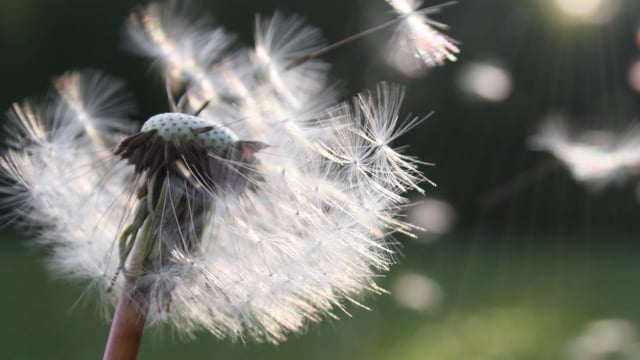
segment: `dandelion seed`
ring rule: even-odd
[[[223,104],[235,99],[225,99],[224,90],[220,90],[218,84],[212,82],[207,73],[209,68],[227,55],[234,40],[233,36],[218,28],[214,29],[210,28],[211,20],[205,16],[193,16],[189,8],[183,3],[176,1],[168,1],[164,3],[152,3],[131,15],[127,24],[127,45],[132,52],[153,58],[164,70],[169,81],[188,81],[199,84],[199,90],[207,101]]]
[[[277,11],[271,18],[257,17],[255,28],[255,56],[262,71],[274,88],[274,93],[282,97],[295,108],[299,108],[310,99],[299,98],[303,96],[316,95],[326,87],[328,67],[326,63],[319,61],[307,61],[304,65],[291,69],[285,69],[289,61],[294,58],[321,48],[324,44],[319,30],[305,25],[303,20],[296,16],[287,17]]]
[[[427,16],[440,12],[443,7],[451,3],[421,9],[422,1],[418,0],[386,0],[396,13],[403,19],[390,42],[387,59],[390,65],[407,74],[417,73],[424,66],[431,67],[443,65],[446,60],[455,61],[460,50],[454,40],[435,29],[447,29],[447,25],[432,20]]]
[[[405,191],[421,191],[420,184],[428,180],[418,169],[423,163],[393,145],[397,138],[418,125],[423,118],[399,119],[402,88],[382,83],[377,88],[338,105],[327,77],[328,65],[317,60],[286,70],[287,58],[318,46],[319,34],[296,17],[278,15],[257,21],[255,47],[241,47],[222,31],[208,28],[205,20],[188,16],[175,2],[148,5],[131,16],[128,23],[129,42],[138,53],[153,58],[167,76],[171,112],[149,117],[138,132],[132,133],[124,119],[130,116],[128,99],[117,81],[87,73],[67,74],[54,82],[59,91],[43,102],[14,106],[9,144],[12,148],[0,160],[8,206],[16,206],[15,216],[39,227],[40,241],[54,249],[53,263],[66,274],[94,282],[107,306],[119,301],[112,329],[132,314],[120,314],[122,302],[132,304],[139,327],[167,322],[183,335],[206,329],[221,338],[282,342],[288,333],[300,331],[308,321],[318,321],[351,302],[362,307],[356,297],[364,291],[381,292],[374,282],[377,272],[387,270],[394,262],[391,236],[397,232],[410,234],[415,227],[397,216],[406,202]],[[174,102],[173,88],[185,89]]]
[[[637,128],[631,128],[621,134],[615,134],[610,132],[588,133],[574,135],[570,134],[562,119],[557,117],[551,117],[542,127],[539,133],[530,140],[534,149],[551,153],[567,167],[576,181],[583,182],[597,190],[617,181],[622,181],[632,176],[637,172],[640,165],[640,155],[637,150],[640,146],[640,134]]]

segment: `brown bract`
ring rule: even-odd
[[[205,147],[195,139],[182,140],[175,136],[168,141],[158,135],[156,130],[139,132],[124,139],[115,150],[115,155],[119,156],[134,165],[136,174],[146,173],[148,178],[156,176],[176,175],[198,187],[203,187],[208,191],[214,192],[222,187],[226,190],[238,191],[244,188],[248,183],[253,182],[258,178],[256,168],[257,160],[254,154],[268,146],[264,143],[256,141],[235,141],[227,149],[209,148]],[[194,129],[193,132],[209,131],[210,126],[203,129]]]

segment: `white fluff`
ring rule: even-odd
[[[242,140],[261,141],[270,147],[257,153],[259,180],[244,193],[208,192],[213,208],[203,216],[204,227],[198,250],[164,253],[171,261],[152,272],[142,273],[138,281],[150,292],[148,319],[150,324],[167,322],[186,335],[205,328],[217,336],[275,342],[283,341],[287,333],[302,330],[308,321],[317,321],[339,309],[366,290],[380,292],[374,282],[378,271],[385,271],[394,263],[390,235],[397,232],[410,233],[413,227],[397,218],[399,208],[407,202],[402,193],[420,189],[419,184],[427,180],[417,168],[422,163],[393,147],[392,142],[418,124],[419,119],[400,121],[398,113],[403,92],[399,87],[380,84],[375,92],[365,92],[347,103],[335,105],[335,95],[325,76],[329,66],[316,60],[297,69],[284,69],[290,59],[320,45],[318,32],[303,25],[300,19],[277,14],[268,19],[257,18],[255,47],[229,51],[230,37],[220,30],[207,28],[206,22],[183,17],[176,4],[153,4],[129,18],[130,43],[137,51],[157,61],[169,75],[169,82],[180,82],[187,89],[179,109],[187,113],[210,101],[199,117],[212,120]],[[40,228],[40,241],[53,249],[53,263],[66,274],[95,282],[109,304],[119,292],[123,278],[118,276],[113,292],[105,293],[120,266],[116,239],[131,220],[136,182],[132,169],[111,154],[116,140],[126,135],[128,123],[119,120],[129,115],[129,103],[118,82],[86,73],[74,73],[56,81],[61,92],[41,104],[16,105],[12,116],[11,149],[1,159],[8,204],[16,207],[16,216]],[[75,98],[63,112],[55,104]],[[82,88],[83,81],[97,82],[97,86]],[[171,196],[187,196],[177,192]]]
[[[574,179],[596,189],[600,189],[612,183],[619,182],[636,175],[640,165],[640,129],[632,127],[618,134],[609,131],[605,131],[577,134],[570,134],[564,119],[558,116],[552,116],[543,123],[539,132],[531,138],[531,145],[536,150],[548,152],[558,159],[570,172]]]
[[[396,30],[387,50],[387,62],[406,74],[416,73],[423,66],[432,67],[442,65],[447,61],[457,61],[457,55],[460,51],[454,40],[436,29],[447,29],[446,25],[433,20],[427,16],[438,12],[449,3],[421,9],[422,1],[418,0],[386,0],[398,15],[403,18]]]

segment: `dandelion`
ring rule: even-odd
[[[456,62],[460,50],[453,40],[436,29],[447,29],[447,25],[433,20],[427,16],[440,12],[442,8],[453,3],[448,3],[431,7],[422,8],[422,0],[385,0],[401,18],[401,22],[397,28],[393,37],[389,43],[390,47],[387,53],[387,60],[389,64],[404,72],[409,74],[417,72],[423,66],[431,67],[443,65],[447,60]]]
[[[144,327],[167,322],[179,333],[190,336],[204,329],[221,338],[282,342],[288,333],[300,331],[307,322],[337,316],[336,309],[346,312],[345,301],[364,307],[356,298],[364,291],[383,292],[375,283],[378,272],[387,270],[394,262],[393,236],[396,232],[411,234],[415,228],[397,215],[408,201],[403,194],[408,191],[423,192],[419,185],[427,180],[417,167],[423,163],[392,145],[398,137],[418,125],[423,118],[400,119],[399,110],[403,95],[401,87],[382,83],[375,91],[362,93],[351,101],[336,103],[337,94],[327,78],[328,65],[315,59],[287,69],[290,60],[323,44],[318,31],[303,24],[299,17],[279,15],[257,19],[255,47],[241,47],[224,31],[211,28],[207,19],[192,16],[176,2],[153,3],[131,15],[127,27],[129,48],[152,59],[165,72],[170,111],[149,117],[136,133],[129,126],[133,106],[121,83],[97,72],[72,72],[54,81],[55,91],[42,101],[16,104],[9,114],[9,149],[0,160],[5,183],[1,190],[16,219],[38,227],[39,241],[53,249],[53,267],[70,276],[88,280],[96,287],[107,310],[117,303],[105,359],[136,353]]]
[[[536,150],[549,152],[566,166],[576,181],[582,182],[596,189],[602,188],[614,182],[624,180],[634,175],[640,165],[640,155],[638,151],[640,144],[640,133],[637,128],[631,128],[621,134],[617,134],[610,132],[587,132],[575,135],[571,135],[560,117],[551,117],[542,127],[539,133],[531,139],[531,144]]]

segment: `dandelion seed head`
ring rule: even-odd
[[[191,335],[204,329],[221,338],[281,342],[289,333],[303,330],[307,324],[348,311],[347,303],[366,308],[358,299],[365,292],[381,293],[374,281],[395,262],[394,234],[411,234],[416,228],[399,217],[408,191],[423,192],[421,185],[429,180],[419,170],[423,163],[395,144],[400,136],[417,127],[424,118],[400,116],[403,88],[385,83],[339,104],[328,76],[329,65],[317,59],[287,70],[290,59],[320,45],[319,31],[305,25],[299,17],[277,14],[257,20],[255,46],[235,45],[228,34],[171,2],[151,4],[130,16],[127,27],[128,41],[136,53],[151,58],[166,76],[169,89],[180,88],[173,112],[151,116],[138,131],[130,129],[128,99],[118,82],[101,76],[94,87],[82,87],[90,73],[62,77],[54,82],[57,90],[47,102],[16,105],[12,113],[11,150],[0,158],[7,204],[19,209],[13,215],[39,227],[39,241],[53,249],[53,265],[67,276],[91,280],[107,304],[112,304],[128,280],[146,294],[147,320],[150,325],[168,323],[181,334]]]

